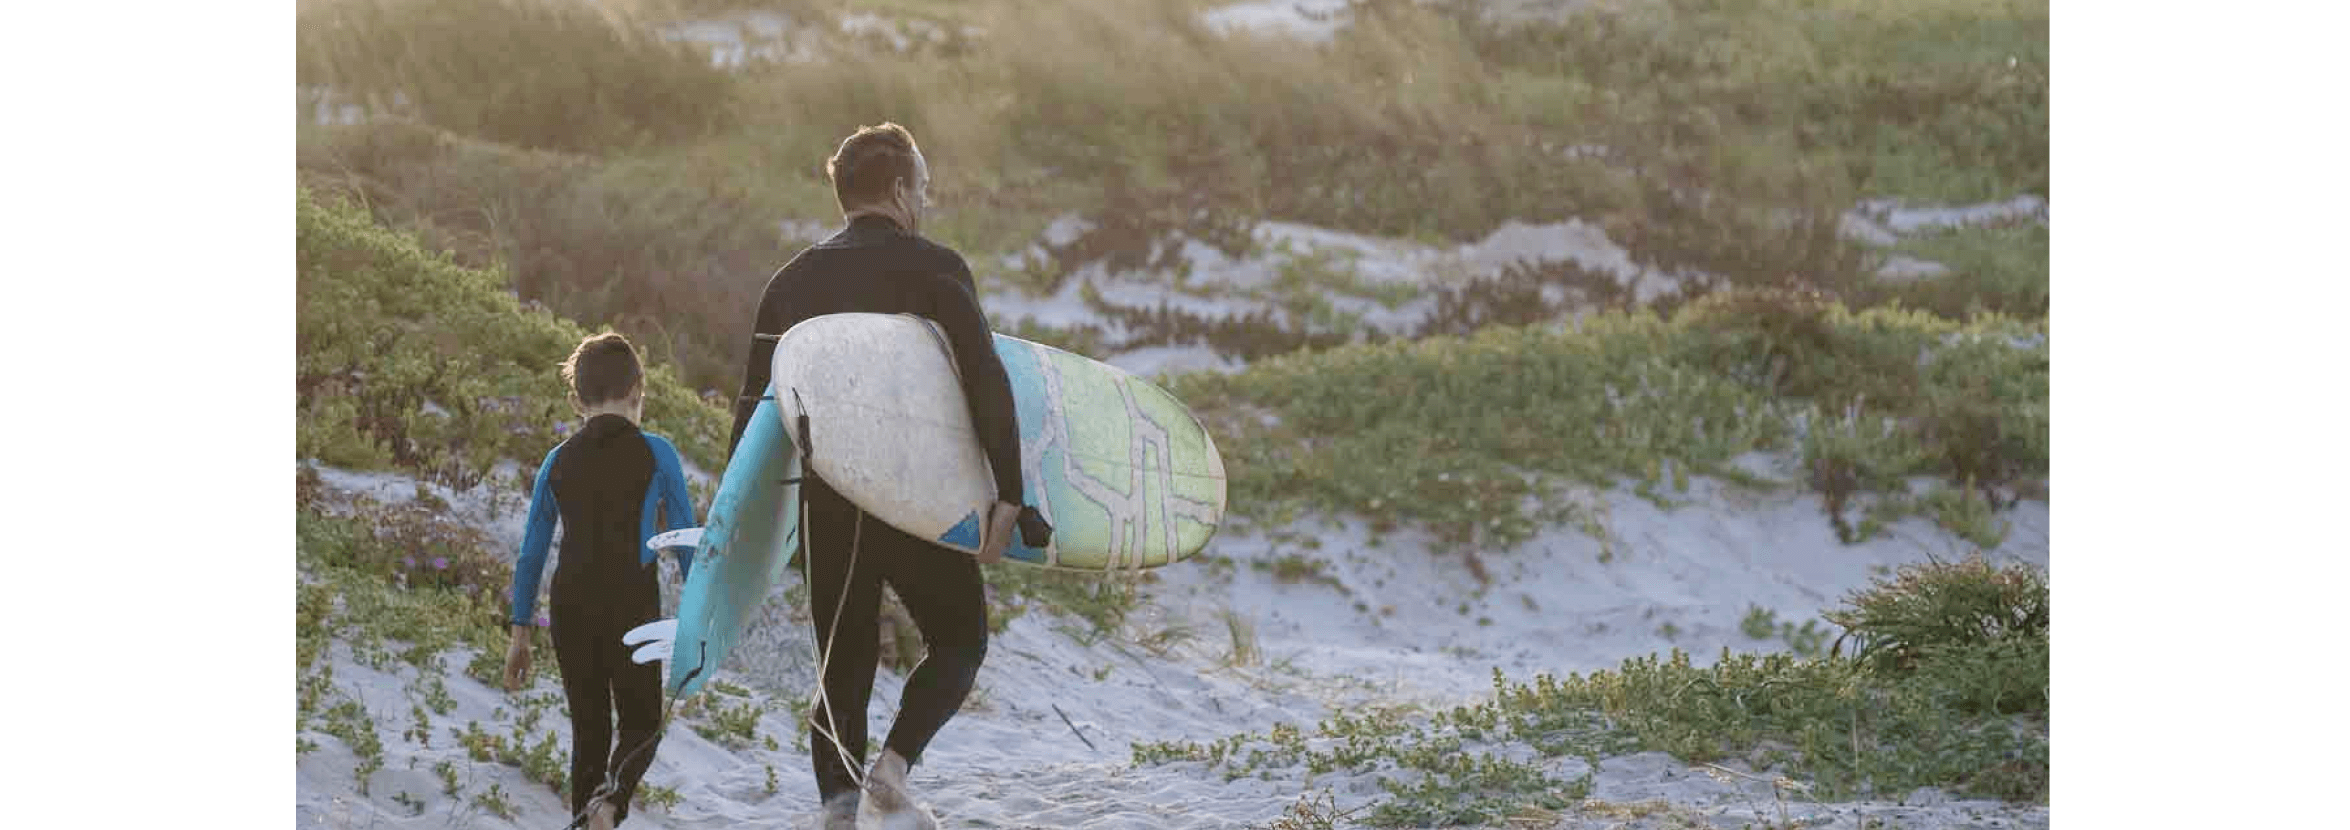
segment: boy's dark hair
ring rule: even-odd
[[[562,365],[561,375],[570,387],[573,404],[585,408],[621,400],[637,387],[642,377],[641,365],[632,344],[620,333],[609,332],[584,338]]]
[[[825,169],[834,186],[837,201],[844,211],[884,202],[891,196],[894,184],[901,178],[911,183],[916,176],[914,157],[918,148],[910,132],[901,125],[885,121],[881,125],[861,127],[840,144],[835,154],[826,161]]]

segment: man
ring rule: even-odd
[[[809,588],[821,669],[820,698],[810,712],[812,762],[828,828],[853,826],[861,802],[858,772],[866,747],[866,709],[877,664],[877,624],[881,584],[889,583],[920,630],[928,653],[908,678],[899,713],[862,788],[876,812],[891,816],[915,813],[904,778],[925,747],[964,702],[985,654],[988,628],[980,563],[999,560],[1016,523],[1032,536],[1050,531],[1034,510],[1020,506],[1023,483],[1015,411],[1007,374],[998,360],[969,269],[960,254],[918,235],[929,177],[927,163],[906,128],[886,123],[860,129],[844,140],[826,166],[847,226],[834,236],[799,253],[770,279],[757,314],[756,333],[776,336],[807,319],[836,312],[903,313],[927,317],[943,326],[966,387],[967,405],[999,488],[977,557],[916,538],[866,516],[809,469],[803,472],[803,574]],[[773,342],[754,337],[730,440],[730,455],[769,381]]]

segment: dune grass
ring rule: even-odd
[[[1904,304],[1955,318],[1993,311],[2028,317],[2047,317],[2050,303],[2049,272],[2050,231],[2046,225],[2024,224],[2014,226],[1940,231],[1907,240],[1893,248],[1893,252],[1946,266],[1950,271],[1938,277],[1906,285],[1876,288],[1877,296],[1899,297]]]
[[[1825,495],[1831,519],[1850,541],[1901,515],[1925,511],[1957,530],[2005,505],[2047,469],[2048,358],[2044,324],[1988,317],[1963,324],[1921,313],[1882,309],[1860,312],[1788,292],[1739,292],[1697,300],[1668,319],[1650,312],[1595,315],[1569,331],[1539,326],[1497,326],[1466,336],[1356,345],[1266,359],[1241,372],[1173,378],[1171,391],[1191,404],[1216,435],[1227,460],[1234,514],[1283,524],[1305,510],[1357,513],[1387,524],[1425,524],[1444,544],[1510,546],[1547,524],[1573,520],[1567,485],[1633,482],[1642,493],[1666,502],[1697,473],[1747,484],[1802,486]],[[1763,482],[1730,462],[1754,450],[1792,452],[1804,462],[1799,481]],[[1945,481],[1920,498],[1911,480],[1928,475]]]
[[[1331,44],[1209,31],[1188,0],[933,3],[907,0],[882,11],[940,24],[902,51],[867,38],[830,37],[811,59],[707,71],[687,48],[647,33],[667,21],[746,4],[609,4],[602,14],[555,0],[315,0],[300,20],[301,84],[381,103],[369,124],[303,126],[301,172],[314,186],[359,192],[381,220],[422,229],[469,264],[507,263],[523,296],[666,345],[694,388],[732,389],[749,329],[747,299],[791,250],[775,223],[834,217],[819,162],[851,128],[889,118],[914,127],[938,168],[932,234],[969,252],[982,276],[1012,277],[996,257],[1025,249],[1051,217],[1072,212],[1098,220],[1076,256],[1131,256],[1172,235],[1228,241],[1235,225],[1265,217],[1433,241],[1475,239],[1506,220],[1593,219],[1648,266],[1711,271],[1742,285],[1777,281],[1791,273],[1828,288],[1855,286],[1860,255],[1834,233],[1834,218],[1861,196],[1964,201],[2046,192],[2046,7],[2044,2],[1671,0],[1593,6],[1568,21],[1499,26],[1458,5],[1363,1]],[[804,27],[835,27],[851,6],[813,0],[779,6]]]
[[[1738,764],[1788,779],[1791,789],[1823,803],[1863,797],[1897,798],[1925,786],[2009,801],[2045,803],[2049,790],[2048,638],[2045,576],[2035,568],[1970,559],[1921,565],[1852,593],[1833,617],[1860,641],[1918,643],[1917,661],[1908,663],[1837,653],[1817,658],[1729,653],[1701,669],[1682,651],[1628,659],[1616,670],[1511,683],[1496,671],[1493,699],[1435,713],[1375,712],[1337,715],[1310,730],[1287,724],[1207,742],[1134,743],[1133,764],[1199,763],[1230,778],[1302,768],[1308,788],[1323,773],[1374,773],[1390,798],[1375,804],[1365,819],[1378,826],[1438,826],[1499,821],[1528,808],[1560,810],[1581,802],[1601,759],[1634,752],[1663,751],[1689,764]],[[1560,779],[1542,770],[1541,758],[1578,757],[1589,765],[1582,776]],[[1995,631],[1931,625],[1923,635],[1915,620],[2010,619]]]
[[[298,6],[296,80],[309,96],[329,87],[344,96],[369,102],[371,109],[413,117],[464,134],[524,148],[614,153],[707,134],[730,123],[735,80],[696,49],[660,38],[624,5],[550,0],[312,0]]]

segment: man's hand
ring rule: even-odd
[[[983,564],[990,564],[1000,561],[1009,545],[1022,510],[1020,506],[999,501],[992,504],[986,524],[982,543],[974,557]]]
[[[531,664],[531,629],[526,626],[517,625],[512,627],[511,639],[504,670],[505,688],[509,691],[519,691],[529,679]]]

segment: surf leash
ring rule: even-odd
[[[580,830],[594,813],[595,809],[616,793],[616,784],[620,770],[631,764],[640,754],[656,745],[666,734],[685,695],[675,695],[667,702],[659,727],[616,765],[607,765],[606,778],[564,830]],[[701,658],[677,685],[681,689],[703,673],[708,667],[708,643],[706,638],[698,645]],[[709,613],[705,612],[704,624],[707,628]]]
[[[863,512],[860,507],[853,533],[851,550],[841,589],[835,596],[833,614],[822,641],[817,643],[818,671],[814,705],[819,707],[826,723],[820,725],[811,723],[811,729],[820,733],[830,742],[836,755],[860,791],[864,790],[865,782],[861,764],[848,753],[838,734],[838,718],[825,689],[830,657],[837,643],[838,623],[847,601],[847,595],[853,584],[853,573],[860,552]],[[811,534],[803,532],[802,540],[810,549],[806,564],[813,580],[814,558]],[[803,489],[802,494],[803,525],[807,523],[807,508]]]
[[[617,792],[615,784],[621,769],[625,768],[646,750],[656,746],[671,724],[677,709],[684,697],[680,696],[671,699],[665,710],[659,727],[624,758],[620,764],[608,766],[605,780],[563,830],[579,830],[585,826],[595,810]],[[700,674],[707,665],[707,642],[700,647],[703,653],[703,662],[687,673],[685,682],[689,682]]]

